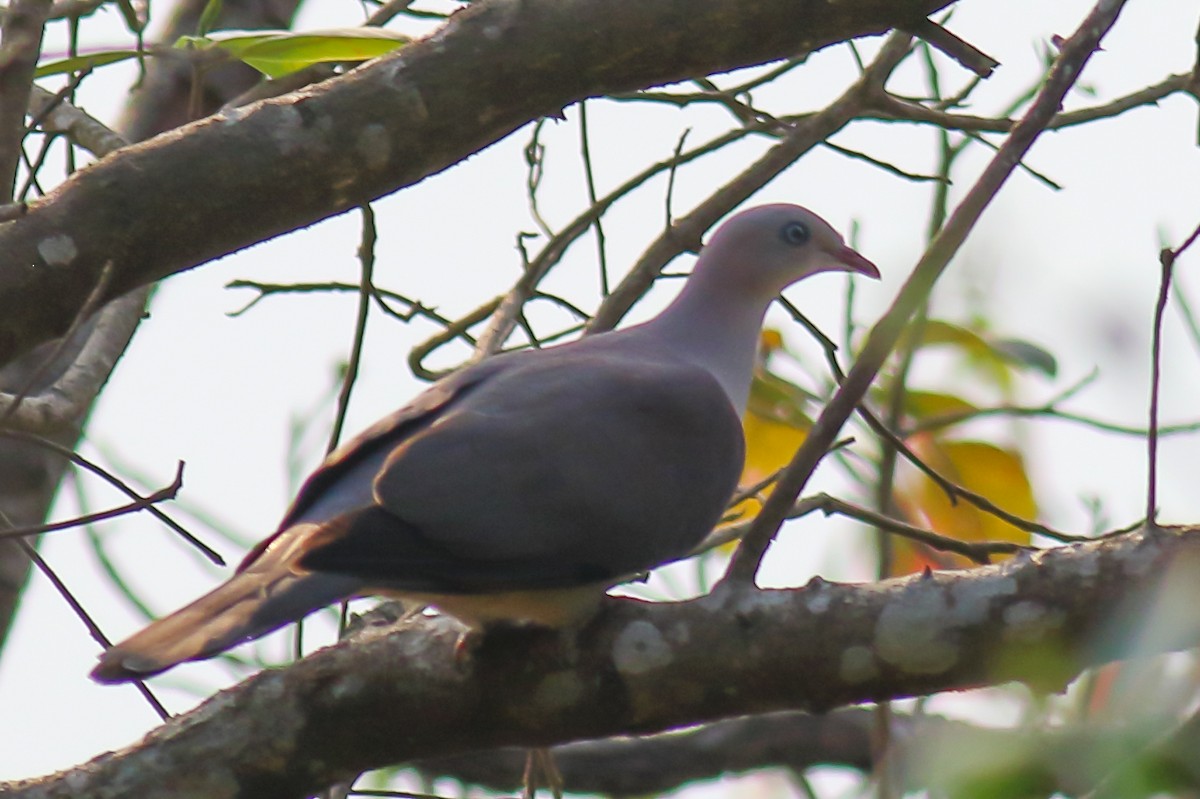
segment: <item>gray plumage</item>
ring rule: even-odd
[[[794,205],[770,205],[743,212],[718,229],[680,295],[661,315],[644,324],[551,348],[497,356],[447,377],[333,453],[306,482],[275,534],[253,549],[228,583],[105,652],[91,675],[104,683],[148,677],[184,661],[207,658],[343,598],[372,594],[394,595],[432,603],[472,624],[502,618],[543,624],[565,624],[586,614],[609,586],[689,552],[719,520],[741,474],[744,446],[739,418],[745,409],[760,326],[769,303],[785,286],[818,271],[853,271],[877,278],[878,272],[819,217]]]

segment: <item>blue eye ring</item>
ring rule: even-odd
[[[800,246],[807,244],[811,237],[811,233],[809,227],[803,222],[794,220],[787,223],[780,229],[780,236],[783,241],[789,245]]]

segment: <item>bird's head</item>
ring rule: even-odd
[[[719,281],[771,297],[798,280],[818,272],[839,271],[857,273],[875,279],[881,277],[877,267],[845,243],[841,235],[819,216],[803,207],[787,204],[772,204],[753,208],[735,215],[721,226],[701,252],[695,271],[719,270],[722,274],[713,276]]]

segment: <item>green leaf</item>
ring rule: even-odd
[[[987,357],[991,351],[987,342],[978,334],[964,327],[948,322],[930,319],[925,322],[923,326],[919,347],[924,347],[936,345],[950,345],[958,348],[969,354],[978,357]]]
[[[1000,339],[992,342],[993,348],[1012,363],[1019,366],[1032,368],[1050,377],[1055,377],[1057,373],[1057,363],[1055,357],[1044,349],[1027,341],[1016,339]]]
[[[72,73],[136,58],[139,54],[135,48],[122,50],[102,51],[63,59],[42,64],[35,71],[35,79],[58,74]]]
[[[141,13],[139,13],[139,8],[135,8],[131,0],[117,0],[118,7],[127,27],[131,32],[138,33],[144,29],[146,22],[146,9],[144,5],[141,6]]]
[[[390,52],[409,42],[411,38],[395,32],[376,28],[353,28],[298,33],[286,31],[229,31],[204,37],[181,37],[176,43],[176,47],[193,47],[199,49],[219,49],[255,68],[270,78],[278,78],[317,63],[367,60]]]
[[[813,394],[779,376],[760,369],[755,374],[752,381],[748,403],[748,410],[759,416],[793,428],[806,430],[813,424],[803,409],[808,402],[816,397]]]
[[[222,0],[208,0],[200,16],[197,26],[197,36],[205,36],[214,28],[223,9],[223,4]]]
[[[1055,359],[1048,351],[1029,342],[1016,339],[1001,339],[988,337],[962,326],[939,320],[928,320],[924,326],[919,347],[946,345],[957,348],[966,355],[969,362],[993,378],[998,386],[1006,389],[1011,383],[1011,373],[1014,367],[1035,369],[1051,377],[1056,376],[1057,364]]]
[[[969,414],[977,411],[978,407],[970,402],[958,396],[939,392],[923,391],[908,389],[905,394],[906,411],[915,418],[919,419],[944,416],[955,414]]]

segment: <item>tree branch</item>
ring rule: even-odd
[[[282,669],[261,673],[153,732],[139,744],[47,778],[0,786],[13,799],[100,795],[118,784],[124,796],[163,797],[245,794],[263,798],[302,797],[373,767],[498,746],[545,746],[566,741],[657,731],[735,716],[785,710],[823,711],[839,706],[1017,680],[1059,690],[1084,667],[1120,657],[1191,647],[1200,642],[1200,624],[1192,611],[1200,597],[1194,575],[1200,563],[1200,528],[1171,528],[1058,548],[968,571],[931,573],[869,585],[833,584],[815,580],[803,589],[765,591],[731,584],[706,597],[679,604],[613,600],[597,619],[576,634],[494,629],[463,657],[457,645],[461,628],[448,617],[416,617],[398,628],[368,626],[355,637]]]
[[[983,726],[924,713],[891,715],[893,750],[887,757],[903,761],[903,790],[973,797],[997,785],[997,769],[1002,769],[1004,786],[1037,786],[1037,795],[1079,796],[1097,785],[1096,796],[1144,796],[1151,792],[1143,779],[1153,774],[1157,793],[1185,794],[1200,785],[1200,764],[1194,755],[1200,748],[1200,715],[1194,714],[1183,723],[1169,715],[1150,714],[1120,721],[1089,720],[1046,725],[1025,721],[1015,728]],[[849,708],[822,715],[782,712],[728,719],[681,732],[570,743],[551,750],[556,765],[572,792],[634,798],[668,792],[692,782],[768,768],[781,768],[800,773],[816,765],[836,765],[868,773],[874,764],[870,739],[876,711],[869,708]],[[494,791],[514,792],[520,788],[526,749],[508,748],[421,761],[414,766],[427,779],[447,777]],[[1000,789],[995,795],[1015,795]]]
[[[554,762],[571,792],[621,797],[647,796],[672,791],[688,783],[756,769],[784,767],[799,772],[816,765],[835,765],[866,771],[872,766],[869,737],[874,715],[869,709],[851,708],[820,715],[792,712],[770,713],[724,720],[682,732],[575,742],[552,748]],[[414,766],[428,779],[447,777],[500,792],[520,790],[526,750],[512,747],[421,761]],[[921,734],[947,726],[967,727],[935,717],[926,717],[920,721]],[[916,726],[911,718],[900,717],[899,724],[905,728]]]
[[[124,150],[76,174],[0,233],[0,363],[65,329],[108,258],[117,265],[111,296],[350,209],[423,179],[494,143],[525,123],[587,97],[650,86],[792,56],[850,38],[884,31],[896,20],[910,20],[947,4],[947,0],[867,0],[798,4],[791,0],[768,0],[750,5],[732,0],[495,0],[458,13],[435,35],[341,77],[286,96],[212,117]]]

